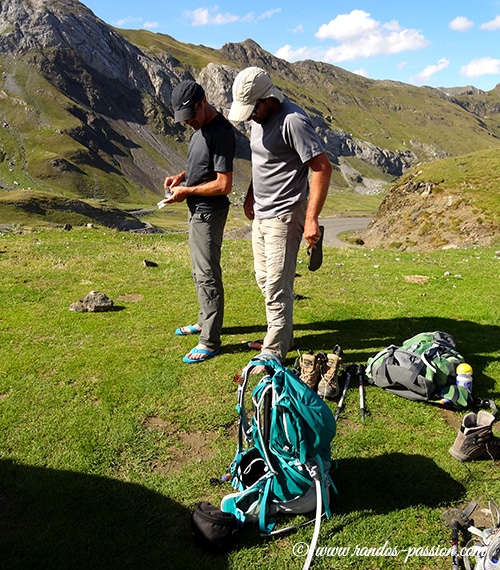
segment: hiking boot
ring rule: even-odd
[[[338,375],[342,360],[341,356],[342,352],[340,347],[336,346],[333,353],[327,354],[327,360],[323,369],[320,381],[318,385],[318,395],[322,398],[332,400],[339,394],[340,390]]]
[[[320,376],[320,359],[313,354],[309,353],[310,354],[302,354],[299,359],[300,369],[300,379],[313,390],[315,390],[317,386]]]
[[[318,392],[321,397],[332,399],[336,397],[340,391],[339,378],[340,370],[340,366],[342,362],[342,358],[343,352],[340,346],[336,344],[332,352],[325,356],[325,361],[324,363],[320,382],[318,386]]]
[[[462,423],[453,445],[449,450],[450,454],[460,461],[470,461],[484,459],[500,460],[500,439],[494,436],[492,430],[492,425],[496,418],[491,413],[481,410],[477,415],[472,412],[464,416]]]

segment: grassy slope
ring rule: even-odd
[[[499,146],[499,142],[486,134],[485,125],[489,124],[499,132],[500,120],[496,114],[477,117],[455,104],[450,104],[449,98],[434,90],[416,87],[398,82],[369,80],[335,66],[308,61],[290,65],[292,78],[273,74],[274,80],[289,96],[310,111],[322,114],[330,123],[332,129],[339,128],[362,140],[368,140],[378,146],[392,150],[412,148],[412,140],[420,141],[422,145],[437,146],[444,148],[451,154],[464,154],[473,149],[481,149]],[[184,44],[167,35],[157,34],[142,30],[117,30],[131,42],[158,55],[171,54],[183,65],[199,70],[211,62],[233,66],[237,65],[222,52],[200,45]],[[500,104],[500,90],[493,90],[485,94],[474,96],[484,109]],[[455,97],[459,103],[467,102],[467,96]],[[464,129],[468,132],[467,138],[463,136]],[[419,147],[412,149],[419,154]]]
[[[437,96],[435,92],[401,83],[369,80],[335,67],[317,63],[317,70],[302,63],[291,64],[301,80],[297,84],[277,77],[277,83],[308,110],[318,110],[329,119],[331,128],[337,128],[353,134],[355,138],[369,141],[382,148],[393,150],[411,149],[418,155],[430,157],[433,149],[441,148],[452,154],[463,154],[474,149],[484,149],[499,145],[498,140],[488,135],[484,127],[489,121],[498,130],[498,119],[476,117],[459,106],[451,104],[447,99]],[[498,103],[500,95],[494,90],[491,95],[492,103]],[[462,136],[467,131],[467,137]]]
[[[380,205],[373,224],[360,232],[354,239],[360,238],[368,247],[387,247],[393,249],[438,249],[446,247],[459,247],[477,245],[492,245],[500,233],[500,152],[498,148],[419,165],[401,179],[386,195]]]
[[[57,193],[66,196],[78,196],[89,198],[105,194],[108,199],[116,201],[136,201],[140,199],[148,203],[153,203],[155,197],[149,189],[140,188],[114,169],[118,165],[103,153],[97,153],[102,160],[89,156],[89,150],[70,135],[72,130],[80,127],[81,122],[68,110],[76,104],[64,96],[20,57],[15,59],[3,56],[0,61],[4,74],[0,80],[0,94],[1,100],[0,121],[9,127],[0,129],[0,184],[8,188],[29,188]],[[122,124],[123,136],[132,143],[138,142],[138,149],[142,146],[135,133]],[[110,140],[116,147],[116,151],[123,156],[130,154],[130,150],[117,142]],[[154,155],[151,149],[148,159],[152,164],[165,163],[167,159]]]
[[[435,184],[434,193],[449,195],[459,195],[461,204],[473,205],[474,218],[483,226],[485,222],[498,227],[500,216],[500,203],[498,199],[500,190],[499,151],[494,149],[489,151],[479,152],[454,158],[449,158],[420,165],[407,175],[402,178],[392,192],[398,194],[398,188],[410,181],[424,185],[428,182]],[[363,195],[337,185],[335,178],[322,214],[324,216],[347,216],[351,215],[374,216],[384,196],[383,194]],[[40,223],[15,206],[17,202],[31,199],[31,195],[20,192],[0,193],[0,224],[14,223],[29,226]],[[153,199],[149,204],[152,213],[144,219],[155,225],[167,229],[185,229],[186,214],[184,204],[176,205],[160,212],[156,211]],[[408,231],[403,224],[406,219],[410,224],[415,210],[404,211],[404,203],[400,212],[389,210],[392,217],[390,242],[403,241]],[[238,227],[247,223],[242,213],[240,193],[235,192],[232,197],[234,207],[231,212],[229,227]],[[461,223],[453,224],[443,219],[432,221],[427,220],[428,232],[436,231],[445,223],[447,231],[461,232]],[[54,223],[82,224],[93,220],[82,220],[58,213]],[[419,208],[424,211],[429,204],[424,202]],[[387,198],[386,204],[389,209],[391,200]],[[50,220],[45,216],[44,223]],[[127,209],[127,203],[121,206]],[[452,233],[449,240],[453,241]],[[141,203],[135,205],[140,208]]]
[[[41,187],[45,189],[53,188],[64,194],[65,178],[62,174],[58,180],[51,180],[51,160],[71,155],[82,148],[63,131],[78,126],[78,121],[69,115],[66,110],[70,102],[28,65],[24,64],[21,57],[17,60],[2,56],[2,69],[4,69],[4,80],[9,91],[15,93],[18,97],[5,97],[2,106],[2,119],[10,126],[1,133],[5,140],[16,138],[16,146],[9,145],[10,155],[6,157],[11,167],[11,184],[15,179],[20,185],[30,172],[29,182],[22,185],[40,186],[39,180],[45,180]],[[8,175],[2,168],[2,176]]]
[[[160,56],[169,54],[179,61],[184,66],[200,70],[211,62],[223,65],[231,65],[230,61],[222,55],[220,51],[200,45],[188,44],[180,42],[168,35],[154,33],[142,30],[117,29],[116,31],[123,35],[127,40],[141,48]]]
[[[476,152],[466,155],[428,163],[417,168],[409,175],[402,178],[401,184],[410,179],[418,183],[430,182],[438,186],[440,192],[461,193],[473,202],[483,212],[485,217],[497,223],[500,222],[500,149],[495,148],[488,151]]]

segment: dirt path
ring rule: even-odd
[[[320,218],[320,224],[325,227],[324,241],[323,242],[325,246],[343,247],[351,245],[337,238],[339,234],[349,231],[361,229],[367,226],[371,220],[371,218],[363,217],[346,217],[344,218]]]

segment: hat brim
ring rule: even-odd
[[[195,113],[195,109],[194,106],[188,106],[190,107],[185,107],[174,111],[174,120],[177,124],[179,122],[188,120],[194,117]]]
[[[255,106],[255,103],[245,105],[238,102],[233,102],[228,115],[228,120],[235,122],[239,122],[246,121],[250,116]]]

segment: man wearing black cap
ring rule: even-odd
[[[179,335],[199,334],[199,342],[182,360],[187,363],[197,363],[202,362],[218,354],[221,346],[221,336],[224,308],[224,293],[220,263],[222,239],[229,208],[228,195],[231,191],[235,138],[232,125],[207,102],[203,88],[195,81],[185,80],[176,86],[171,95],[175,122],[185,122],[195,130],[189,144],[186,170],[165,179],[164,186],[171,193],[164,201],[168,203],[186,201],[188,206],[188,234],[193,276],[199,304],[197,324],[180,327],[174,332]]]

